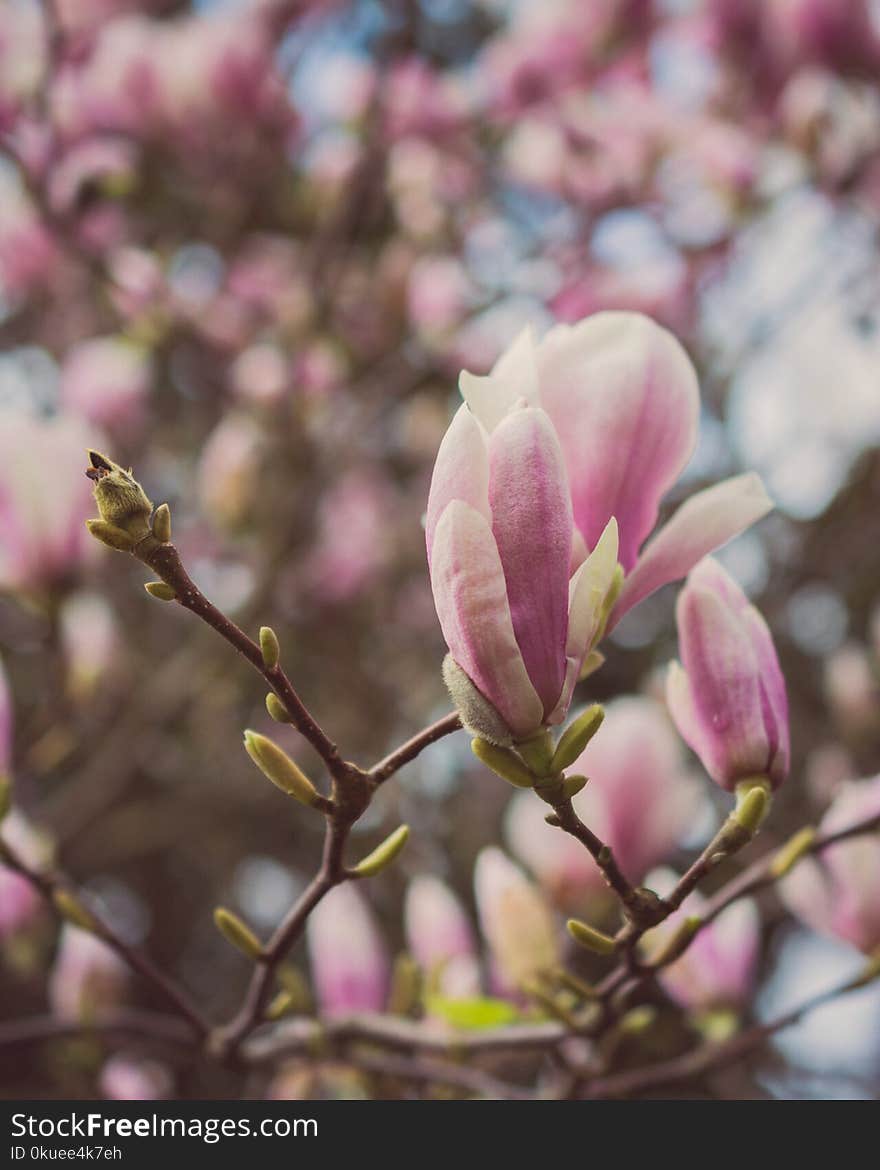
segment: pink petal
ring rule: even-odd
[[[498,359],[489,375],[477,376],[463,370],[459,379],[459,387],[463,397],[475,416],[489,432],[493,431],[512,407],[521,399],[534,406],[540,405],[534,334],[530,327],[526,327]]]
[[[454,659],[484,696],[494,705],[515,735],[526,737],[538,729],[543,719],[543,705],[529,677],[514,633],[503,567],[491,529],[482,515],[463,501],[454,500],[447,506],[435,529],[431,578],[437,612],[445,639]]]
[[[466,406],[462,405],[456,413],[441,443],[434,466],[428,501],[426,519],[426,536],[429,564],[436,525],[447,504],[454,499],[462,500],[490,520],[488,496],[489,465],[485,431]]]
[[[655,525],[660,499],[686,465],[696,441],[700,395],[692,363],[674,336],[640,313],[607,312],[594,315],[574,327],[559,326],[550,331],[537,349],[541,401],[559,432],[571,484],[575,521],[589,546],[594,545],[612,514],[617,518],[620,530],[620,561],[627,572],[635,563],[639,547]]]
[[[680,506],[673,516],[648,543],[626,580],[608,627],[610,631],[629,610],[662,586],[685,576],[695,564],[708,553],[722,546],[770,511],[773,505],[756,473],[745,473],[697,493]]]
[[[489,442],[490,477],[489,492],[493,531],[503,567],[513,628],[530,679],[548,712],[554,708],[561,692],[565,670],[565,646],[568,623],[569,570],[572,544],[571,506],[566,476],[558,441],[547,414],[540,410],[528,407],[511,411],[493,432]]]
[[[690,683],[692,705],[702,738],[701,758],[710,774],[722,786],[731,787],[744,776],[765,774],[769,763],[767,739],[759,683],[757,660],[742,623],[718,595],[689,584],[678,599],[677,618],[682,658]]]

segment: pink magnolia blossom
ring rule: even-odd
[[[22,877],[10,869],[0,865],[0,939],[5,938],[27,927],[41,913],[42,901],[34,887]],[[4,819],[0,835],[28,864],[39,868],[48,861],[51,851],[48,840],[31,826],[17,809],[12,809]]]
[[[309,918],[307,930],[307,942],[311,965],[314,989],[322,1012],[330,1017],[357,1012],[381,1011],[384,1007],[388,988],[388,964],[385,950],[372,914],[362,895],[350,883],[336,887],[324,898]]]
[[[480,976],[473,930],[464,909],[451,889],[441,879],[423,874],[412,881],[407,892],[405,906],[405,928],[408,947],[430,982],[434,979],[445,996],[467,997],[479,994]]]
[[[739,781],[754,777],[766,777],[774,787],[782,783],[788,773],[790,753],[787,692],[772,638],[766,623],[730,575],[714,559],[706,558],[691,572],[677,602],[677,622],[683,667],[673,662],[667,678],[667,704],[682,737],[698,755],[714,781],[732,791]]]
[[[65,924],[62,929],[58,948],[49,980],[49,1000],[53,1013],[60,1019],[73,1023],[85,1022],[110,1015],[121,1004],[129,979],[129,972],[122,960],[107,944],[92,934],[70,924]]]
[[[530,980],[557,963],[560,957],[559,935],[552,912],[540,890],[530,881],[519,867],[499,849],[492,847],[482,850],[477,859],[475,870],[475,892],[481,930],[489,949],[494,988],[504,994],[518,994]]]
[[[741,899],[730,906],[715,919],[700,930],[681,957],[662,969],[659,980],[666,993],[684,1008],[699,1011],[739,1008],[747,1001],[753,988],[760,946],[760,916],[756,905],[752,899]],[[699,916],[705,908],[706,898],[698,891],[694,891],[676,912],[645,936],[644,943],[649,958],[657,955],[689,916]],[[667,893],[676,880],[676,874],[664,872],[648,875],[648,886],[660,893]]]
[[[142,423],[151,380],[151,364],[149,355],[143,348],[120,337],[108,336],[88,339],[78,343],[69,351],[62,367],[60,391],[62,403],[66,409],[113,433],[124,435]]]
[[[821,934],[840,939],[867,954],[874,953],[880,944],[880,839],[876,832],[843,841],[802,860],[780,885],[780,894],[787,905],[805,924]],[[820,823],[819,830],[821,834],[838,832],[870,816],[880,816],[880,774],[870,779],[845,782]]]
[[[84,476],[84,453],[87,448],[101,445],[101,436],[74,416],[61,415],[43,419],[20,410],[0,410],[0,587],[18,590],[38,590],[51,587],[82,567],[94,554],[96,545],[85,527],[85,520],[95,513],[90,481]]]
[[[703,796],[694,776],[686,767],[682,746],[661,706],[652,699],[632,696],[615,699],[607,705],[604,723],[569,771],[589,776],[589,783],[573,800],[578,814],[613,850],[618,862],[630,881],[641,882],[649,869],[667,860],[701,816]],[[529,791],[514,796],[505,818],[506,839],[513,853],[527,865],[548,892],[562,905],[571,908],[606,888],[596,864],[579,842],[545,823],[546,806]]]
[[[619,531],[619,561],[627,577],[608,624],[611,629],[626,612],[660,587],[684,576],[701,557],[721,546],[766,514],[772,505],[758,476],[745,473],[699,492],[684,503],[665,526],[642,547],[656,523],[661,498],[678,478],[696,446],[700,391],[693,366],[677,339],[650,319],[636,312],[600,312],[573,326],[557,325],[536,345],[530,330],[521,334],[484,378],[462,373],[460,389],[474,416],[490,431],[519,398],[545,410],[557,433],[570,483],[574,523],[580,538],[580,556],[594,547],[613,516]]]
[[[569,489],[559,441],[546,412],[518,401],[528,368],[512,350],[494,376],[511,390],[509,406],[474,411],[466,404],[459,409],[440,447],[431,484],[426,521],[428,556],[436,610],[452,659],[499,716],[515,739],[526,739],[546,724],[563,720],[584,658],[598,630],[617,559],[617,530],[611,518],[602,537],[569,581],[575,539]]]
[[[0,659],[0,779],[8,778],[10,773],[12,760],[13,732],[13,701],[6,671]]]
[[[156,1061],[145,1060],[123,1054],[116,1054],[104,1064],[100,1074],[100,1089],[106,1098],[112,1100],[138,1101],[145,1100],[161,1100],[169,1097],[172,1087],[171,1078],[167,1069]]]

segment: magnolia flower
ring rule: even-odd
[[[363,1011],[380,1011],[384,1009],[388,983],[388,965],[385,951],[372,915],[364,899],[350,883],[336,887],[319,904],[308,920],[307,941],[316,996],[324,1014],[334,1016]]]
[[[560,958],[559,938],[550,908],[538,888],[530,882],[521,869],[498,848],[485,848],[478,856],[475,869],[475,893],[481,929],[490,951],[493,983],[498,991],[504,994],[515,994],[542,972],[554,967]]]
[[[759,911],[752,899],[742,899],[733,903],[716,918],[700,929],[682,955],[660,971],[659,980],[666,993],[677,1003],[687,1009],[702,1011],[739,1008],[750,996],[756,972],[761,938]],[[657,957],[689,917],[702,915],[707,899],[695,890],[671,916],[644,936],[644,944],[649,960]],[[664,869],[648,875],[647,882],[652,889],[665,895],[674,885],[678,875]]]
[[[61,372],[61,399],[66,409],[82,415],[91,422],[116,433],[122,433],[141,424],[150,383],[151,372],[149,355],[144,349],[120,337],[107,336],[81,341],[69,351]]]
[[[503,741],[528,739],[546,725],[560,722],[566,714],[582,663],[599,629],[617,561],[617,530],[611,519],[591,555],[570,575],[575,538],[569,490],[559,442],[547,414],[539,407],[525,405],[514,392],[509,409],[475,413],[465,405],[456,414],[438,452],[429,497],[426,522],[428,555],[435,606],[452,659],[444,672],[465,722],[487,738]],[[505,384],[515,385],[523,373],[515,364],[509,368]]]
[[[779,886],[780,894],[790,910],[807,925],[821,934],[840,939],[867,954],[875,952],[880,944],[880,839],[876,832],[843,841],[802,860]],[[838,832],[871,816],[880,816],[880,774],[871,779],[844,783],[822,820],[819,829],[822,834]]]
[[[161,1100],[169,1097],[172,1087],[171,1076],[166,1068],[157,1062],[117,1053],[104,1064],[100,1074],[100,1088],[105,1098],[112,1100]]]
[[[76,570],[93,554],[95,545],[84,524],[93,510],[91,485],[83,473],[85,449],[97,438],[76,418],[60,415],[47,420],[11,408],[0,412],[0,588],[34,590],[51,587]]]
[[[666,860],[703,815],[703,793],[686,766],[682,746],[661,706],[650,698],[631,696],[609,702],[602,727],[569,770],[589,776],[589,783],[572,801],[580,817],[608,844],[625,874],[632,882],[641,882],[648,870]],[[521,792],[512,799],[505,818],[506,839],[513,853],[528,866],[544,887],[561,904],[570,908],[606,889],[600,871],[581,843],[545,823],[546,806],[530,792]]]
[[[27,927],[41,913],[42,903],[40,896],[33,886],[20,875],[7,867],[0,865],[0,939],[8,937]],[[37,868],[45,865],[52,853],[48,840],[33,828],[17,810],[13,808],[3,820],[0,837],[10,845],[25,862]]]
[[[49,981],[49,1000],[53,1013],[60,1019],[73,1023],[82,1023],[111,1014],[121,1001],[129,978],[128,970],[119,956],[104,942],[94,935],[68,923],[63,926],[58,948]]]
[[[699,390],[695,371],[684,349],[671,334],[640,313],[600,312],[573,326],[557,325],[537,345],[530,330],[523,331],[484,378],[462,372],[459,389],[473,414],[490,433],[520,398],[546,411],[556,431],[569,478],[576,535],[573,568],[595,547],[613,516],[619,531],[619,560],[626,576],[608,624],[611,629],[630,608],[664,585],[685,576],[695,563],[765,515],[772,506],[759,477],[750,473],[730,479],[693,495],[643,548],[643,543],[655,526],[662,497],[680,475],[695,448],[699,418]]]
[[[1,659],[0,662],[0,781],[8,777],[11,769],[12,755],[13,717],[13,703],[7,675]]]
[[[445,996],[466,997],[480,994],[480,976],[473,931],[463,908],[449,887],[438,878],[423,874],[412,881],[407,892],[405,906],[405,928],[408,947],[430,982],[434,981]]]
[[[677,602],[677,622],[683,667],[673,662],[667,678],[667,704],[682,737],[697,754],[715,782],[732,791],[740,781],[764,777],[776,788],[786,777],[789,766],[789,733],[787,693],[772,638],[766,623],[736,583],[717,562],[707,557],[691,572]]]

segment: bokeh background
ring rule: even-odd
[[[83,538],[82,520],[93,513],[82,450],[92,444],[133,468],[153,499],[171,504],[176,542],[201,588],[251,632],[266,621],[279,632],[290,677],[348,756],[368,764],[448,708],[438,669],[444,652],[426,574],[421,521],[433,457],[456,402],[459,368],[483,372],[522,326],[574,320],[601,308],[639,308],[675,330],[698,365],[704,398],[700,447],[668,504],[740,468],[762,472],[778,511],[720,554],[770,621],[790,686],[795,764],[765,837],[768,845],[822,813],[837,783],[880,768],[880,251],[880,6],[865,0],[400,0],[329,3],[230,0],[1,0],[0,18],[0,652],[15,700],[12,765],[18,807],[52,844],[61,863],[219,1018],[236,1007],[248,967],[213,930],[210,909],[222,901],[267,933],[315,868],[321,826],[287,811],[241,750],[242,728],[270,729],[259,678],[192,616],[144,595],[142,566]],[[435,746],[383,791],[354,838],[366,848],[403,819],[414,829],[405,857],[368,892],[391,954],[402,946],[400,902],[408,876],[438,873],[470,904],[475,854],[500,838],[506,787],[476,765],[460,735]],[[880,1085],[880,1001],[868,991],[786,1034],[773,1052],[690,1092],[731,1096],[877,1096]],[[676,654],[672,588],[647,601],[612,636],[606,667],[582,689],[584,700],[658,689],[658,671]],[[853,964],[852,953],[785,923],[769,898],[759,1013],[791,1004]],[[100,1095],[105,1051],[89,1044],[30,1049],[0,1063],[4,1095]],[[56,934],[48,917],[2,939],[3,1018],[44,1011]],[[186,1097],[241,1091],[203,1068],[180,1068],[166,1090]],[[305,744],[275,727],[288,750],[321,775]],[[157,1006],[138,984],[132,1002]]]

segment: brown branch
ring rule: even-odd
[[[90,1038],[96,1036],[125,1039],[133,1038],[163,1046],[168,1045],[191,1049],[193,1044],[192,1030],[176,1018],[151,1012],[128,1011],[119,1013],[105,1019],[99,1019],[86,1023],[75,1023],[48,1016],[39,1016],[0,1022],[0,1048],[12,1048],[67,1039]]]
[[[188,1023],[197,1036],[204,1036],[209,1030],[209,1025],[196,1005],[185,991],[159,969],[145,954],[124,941],[101,916],[89,906],[86,912],[95,924],[94,933],[122,958],[126,965],[139,975],[173,1006]],[[18,873],[56,909],[55,897],[60,893],[72,896],[77,904],[84,905],[72,882],[64,874],[36,870],[28,865],[8,842],[4,840],[0,844],[0,858],[3,864]]]
[[[451,712],[422,730],[370,769],[369,774],[373,781],[378,784],[391,777],[405,765],[415,759],[423,749],[461,728],[461,722],[457,712]]]

